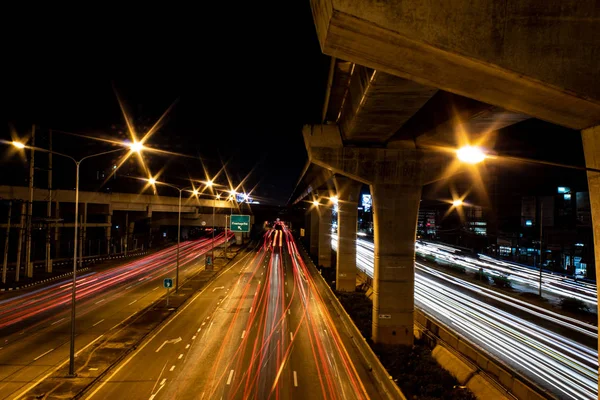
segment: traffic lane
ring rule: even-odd
[[[510,366],[513,370],[521,372],[547,390],[564,398],[583,399],[597,399],[597,351],[587,348],[554,333],[537,330],[536,326],[525,320],[515,320],[510,314],[464,295],[446,286],[442,286],[431,280],[419,279],[415,285],[416,305],[426,310],[446,325],[461,333],[469,341],[483,348]]]
[[[23,330],[21,334],[12,335],[0,350],[0,390],[2,395],[9,396],[15,391],[38,379],[54,369],[68,357],[70,337],[70,309]],[[78,303],[76,313],[76,349],[81,349],[101,335],[118,328],[137,313],[162,297],[165,292],[159,288],[163,277],[159,275],[153,280],[147,280],[135,284],[127,291],[122,291],[116,287],[100,299],[87,299]],[[185,265],[180,272],[183,279],[203,269],[203,262]],[[43,355],[44,367],[40,367],[40,363],[31,361],[47,351],[50,352]]]
[[[444,285],[451,284],[453,289],[498,308],[511,313],[513,315],[528,321],[558,334],[569,338],[587,347],[593,348],[597,348],[597,332],[589,328],[583,328],[588,324],[578,321],[568,319],[560,314],[541,308],[536,308],[532,305],[519,303],[513,299],[505,299],[495,292],[463,280],[452,275],[441,272],[434,268],[430,269],[419,267],[420,261],[416,266],[417,270],[416,279],[424,276],[437,282]],[[576,327],[582,327],[582,329],[573,329]]]
[[[358,347],[364,345],[362,337],[358,338],[354,336],[354,333],[342,318],[337,317],[337,312],[332,303],[332,301],[327,294],[328,288],[327,283],[323,280],[318,271],[309,260],[306,264],[307,270],[313,285],[312,295],[320,295],[324,309],[332,317],[331,320],[339,336],[343,349],[347,354],[351,364],[349,367],[355,371],[359,379],[359,385],[366,393],[365,397],[373,399],[384,398],[389,398],[380,386],[374,376],[370,366],[362,356]],[[302,253],[298,253],[297,257],[303,257]]]
[[[72,292],[72,280],[67,280],[59,284],[55,284],[18,297],[4,303],[4,311],[0,317],[0,325],[4,335],[8,335],[12,332],[17,331],[28,325],[30,320],[36,321],[70,307]],[[98,296],[124,283],[139,281],[149,278],[153,274],[159,273],[175,264],[175,255],[163,256],[156,254],[100,272],[88,274],[77,278],[77,300],[81,301]],[[196,253],[193,252],[194,246],[183,253],[181,259],[183,264],[194,259]]]
[[[208,349],[219,345],[222,338],[223,326],[220,318],[212,316],[226,289],[231,287],[232,282],[236,282],[245,266],[244,262],[250,253],[240,254],[240,260],[236,261],[202,291],[197,294],[147,341],[90,391],[86,398],[119,398],[120,394],[127,393],[129,398],[146,399],[153,395],[163,397],[163,392],[174,390],[178,397],[185,396],[185,388],[194,381],[193,377],[181,373],[190,370],[187,366],[199,363],[208,368],[211,363],[198,358],[198,352],[211,353]],[[177,386],[168,385],[178,380]],[[182,367],[184,357],[187,368]],[[180,337],[182,338],[180,342],[174,343]],[[168,342],[157,352],[161,345]]]
[[[330,398],[339,395],[345,399],[365,399],[365,389],[355,364],[358,364],[348,352],[347,346],[343,341],[331,315],[323,299],[323,292],[317,293],[311,276],[306,283],[308,293],[306,307],[307,316],[304,322],[311,331],[313,338],[312,342],[316,353],[321,355],[319,360],[324,377],[324,385],[331,393]]]
[[[289,293],[290,306],[287,314],[290,339],[292,344],[288,363],[289,367],[285,369],[286,374],[282,377],[288,382],[282,385],[288,388],[287,399],[299,398],[328,399],[325,379],[321,371],[321,367],[317,360],[318,356],[308,319],[308,309],[305,304],[305,293],[300,289],[300,285],[306,285],[302,278],[295,270],[290,255],[286,251],[285,258],[285,264],[286,288]]]

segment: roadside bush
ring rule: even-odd
[[[586,313],[590,312],[589,307],[582,300],[570,297],[565,297],[561,299],[560,305],[563,310],[572,312],[577,313]]]
[[[489,275],[484,272],[482,268],[475,273],[475,278],[480,281],[487,284],[489,283],[490,279]]]
[[[502,276],[494,276],[493,278],[493,282],[496,287],[501,288],[511,288],[512,286],[510,279],[507,278]]]

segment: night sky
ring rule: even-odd
[[[164,169],[160,179],[184,186],[187,177],[203,178],[202,163],[214,175],[223,161],[236,182],[251,174],[244,189],[256,188],[256,194],[267,196],[272,203],[283,204],[287,202],[307,158],[300,129],[303,124],[319,122],[330,60],[321,54],[313,23],[309,4],[304,2],[274,2],[275,6],[254,2],[243,7],[228,4],[209,8],[168,8],[135,10],[107,9],[79,12],[70,9],[26,10],[11,10],[6,21],[7,43],[4,66],[6,124],[1,136],[7,140],[13,135],[25,136],[34,122],[42,136],[50,129],[114,138],[125,138],[117,133],[124,122],[116,96],[120,96],[133,119],[141,124],[155,121],[173,104],[162,128],[146,143],[193,157],[148,156],[152,174]],[[515,156],[538,158],[567,164],[584,165],[579,134],[541,121],[531,120],[501,131],[495,150]],[[509,191],[517,187],[524,192],[546,192],[559,183],[585,189],[585,174],[552,168],[513,166],[499,172]],[[80,156],[107,149],[104,145],[55,132],[55,149]],[[13,167],[11,174],[2,174],[2,183],[26,185],[26,165],[19,156],[3,151],[1,159],[3,172]],[[103,159],[87,166],[90,177],[97,168],[111,167],[114,159]],[[56,186],[72,186],[71,174],[55,174]],[[68,167],[59,163],[55,170]]]
[[[217,173],[222,160],[237,183],[252,171],[245,189],[249,190],[258,183],[257,192],[267,194],[273,202],[285,204],[307,159],[300,130],[303,124],[317,121],[320,115],[327,77],[328,59],[321,54],[308,2],[278,3],[276,8],[255,3],[245,9],[231,6],[210,9],[144,10],[143,14],[109,12],[105,17],[91,14],[76,19],[55,10],[32,17],[24,11],[16,12],[10,24],[21,33],[14,34],[8,50],[6,82],[8,124],[2,135],[7,139],[13,129],[22,137],[36,122],[39,135],[49,129],[116,138],[112,125],[123,125],[123,120],[115,93],[119,94],[134,120],[149,122],[155,121],[175,102],[161,129],[147,142],[149,146],[166,147],[197,159],[150,156],[157,168],[168,165],[160,178],[176,184],[185,184],[185,177],[203,177],[201,158],[211,174]],[[103,149],[100,144],[83,146],[71,136],[54,133],[55,147],[71,154],[85,155]],[[17,157],[5,158],[5,161],[22,162]],[[112,159],[98,162],[110,164]]]

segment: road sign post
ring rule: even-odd
[[[173,286],[173,279],[171,278],[165,278],[163,281],[163,287],[167,289],[166,304],[167,308],[169,305],[169,298],[170,290]]]
[[[246,233],[250,232],[250,215],[237,215],[233,214],[235,215],[231,215],[230,222],[230,230],[235,233]]]
[[[213,260],[211,256],[206,256],[205,259],[205,270],[210,271],[214,270],[213,269]]]

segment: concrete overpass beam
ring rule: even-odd
[[[371,191],[373,198],[374,243],[373,313],[372,338],[374,342],[380,343],[413,345],[414,282],[415,240],[417,219],[422,187],[418,180],[408,179],[395,184],[371,184]]]
[[[356,252],[357,212],[358,200],[362,184],[352,179],[339,175],[335,175],[334,181],[338,198],[338,211],[337,215],[338,227],[338,243],[336,273],[336,290],[341,291],[355,291],[356,287]]]
[[[590,202],[592,218],[593,234],[595,258],[595,262],[596,280],[600,275],[600,173],[589,171],[587,173]],[[582,131],[582,139],[586,165],[589,168],[600,169],[600,125]],[[600,307],[600,300],[598,304]]]
[[[600,51],[600,37],[597,33],[597,18],[590,17],[598,14],[598,2],[594,0],[580,0],[567,7],[563,0],[546,0],[498,1],[490,0],[454,2],[434,0],[428,1],[417,0],[387,1],[311,0],[312,12],[321,49],[325,54],[420,83],[575,129],[583,129],[600,124],[600,74],[595,55]]]
[[[331,244],[332,208],[328,205],[318,207],[319,215],[319,228],[318,251],[318,265],[327,268],[331,267],[332,252]]]

